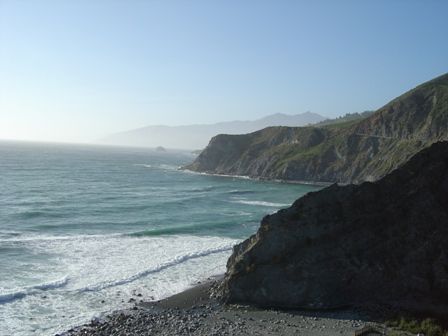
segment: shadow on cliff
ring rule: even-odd
[[[385,305],[416,311],[423,311],[440,314],[448,314],[448,142],[438,142],[418,153],[400,168],[378,181],[346,186],[333,185],[317,192],[310,193],[294,202],[291,207],[266,216],[262,221],[257,233],[235,247],[227,265],[227,270],[221,289],[224,300],[230,303],[242,303],[265,307],[278,307],[308,309],[330,309],[345,306]]]

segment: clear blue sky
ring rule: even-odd
[[[209,124],[222,121],[253,120],[275,113],[297,114],[309,111],[330,117],[379,108],[397,96],[428,80],[448,72],[448,0],[359,0],[229,1],[181,0],[177,1],[107,0],[0,0],[0,139],[16,139],[73,142],[89,142],[111,133],[152,125],[172,125]]]

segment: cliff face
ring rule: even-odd
[[[322,127],[272,127],[245,135],[219,135],[213,138],[207,147],[193,163],[184,169],[217,174],[243,175],[255,178],[325,182],[360,183],[364,181],[375,181],[402,165],[417,152],[437,141],[448,140],[448,73],[422,85],[397,98],[365,119],[349,123]]]
[[[379,181],[341,187],[336,184],[317,192],[310,193],[299,199],[289,208],[267,216],[263,219],[257,233],[235,247],[227,265],[227,270],[222,286],[223,297],[229,302],[250,303],[261,306],[312,308],[333,308],[347,305],[371,303],[389,304],[420,310],[447,311],[448,297],[448,142],[439,142],[417,154],[403,166]]]

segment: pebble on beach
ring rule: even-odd
[[[62,335],[67,336],[96,335],[114,335],[118,336],[141,335],[252,335],[306,335],[310,336],[327,335],[354,335],[355,331],[367,325],[375,324],[367,315],[357,311],[321,312],[267,310],[257,309],[240,305],[223,305],[215,299],[210,298],[209,288],[213,288],[214,283],[209,282],[201,284],[193,289],[164,300],[139,304],[132,301],[135,305],[130,309],[107,315],[104,319],[96,320],[90,323],[70,330]]]

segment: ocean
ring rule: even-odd
[[[308,192],[319,190],[320,186],[261,181],[240,177],[215,176],[195,173],[177,169],[192,162],[196,156],[186,151],[158,152],[152,149],[85,145],[0,141],[0,335],[54,335],[114,311],[132,307],[136,301],[158,300],[177,293],[210,276],[224,273],[226,262],[234,245],[255,233],[263,216],[289,206],[295,200]]]

